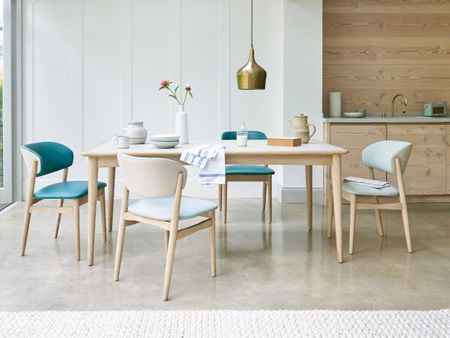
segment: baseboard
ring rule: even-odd
[[[306,203],[306,188],[288,187],[281,187],[281,203],[290,204],[301,204]],[[318,204],[324,204],[324,188],[313,188],[313,203]]]

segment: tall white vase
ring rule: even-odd
[[[177,114],[176,113],[175,134],[176,134],[180,136],[180,144],[188,144],[189,142],[188,127],[188,119],[187,114],[184,110],[184,106],[180,104]]]

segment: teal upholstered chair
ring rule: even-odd
[[[75,218],[75,228],[76,258],[80,261],[80,214],[79,207],[87,202],[88,194],[88,181],[67,181],[68,169],[73,163],[74,157],[72,150],[61,144],[53,142],[39,142],[21,146],[21,151],[26,165],[29,172],[29,182],[27,194],[23,228],[23,233],[21,253],[24,256],[26,247],[31,216],[32,212],[52,212],[57,214],[54,237],[57,238],[62,213],[73,213]],[[42,176],[56,172],[61,170],[63,171],[62,182],[49,185],[36,191],[35,188],[36,177]],[[106,242],[106,225],[104,188],[106,187],[106,183],[98,182],[98,199],[101,205],[103,229],[103,238]],[[40,200],[59,200],[58,207],[42,206],[35,206]],[[73,205],[69,207],[64,207],[64,200],[73,200]]]
[[[219,209],[224,211],[224,222],[227,223],[227,200],[228,182],[236,181],[241,182],[263,182],[263,192],[262,196],[263,202],[263,212],[265,212],[266,202],[266,197],[268,197],[269,211],[269,221],[272,222],[272,177],[275,173],[274,170],[266,165],[226,165],[226,178],[224,186],[219,185]],[[260,131],[248,131],[248,140],[267,140],[266,135]],[[222,140],[237,140],[237,131],[227,131],[222,134]]]
[[[403,173],[407,165],[412,148],[412,144],[407,142],[389,140],[374,143],[365,148],[362,153],[362,162],[369,168],[371,180],[375,178],[374,169],[382,171],[396,176],[398,187],[392,185],[382,188],[377,188],[359,183],[351,182],[346,182],[342,183],[343,198],[350,202],[350,223],[349,254],[353,253],[354,246],[355,218],[357,209],[374,209],[379,233],[381,237],[384,233],[380,209],[401,210],[408,252],[412,253],[412,246],[404,182],[403,177]],[[379,203],[379,197],[396,197],[400,200],[397,202],[391,202]],[[329,218],[328,225],[328,233],[330,233],[331,225],[331,221]],[[372,203],[366,201],[368,197],[372,197],[374,202]],[[358,202],[359,197],[365,198],[366,200]]]
[[[117,244],[114,277],[115,281],[119,280],[120,271],[126,228],[134,223],[143,223],[157,226],[164,231],[166,247],[166,262],[163,291],[163,300],[167,300],[169,293],[177,240],[181,239],[200,230],[209,229],[209,234],[211,266],[211,274],[214,278],[216,274],[215,214],[218,205],[214,202],[181,195],[187,181],[187,171],[182,165],[172,160],[159,158],[142,158],[119,154],[118,158],[124,181],[124,187]],[[129,204],[129,192],[141,197],[141,198]],[[179,220],[191,220],[188,226],[181,225]],[[199,217],[197,221],[191,219]]]

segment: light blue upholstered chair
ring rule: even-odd
[[[382,171],[396,176],[398,188],[392,185],[380,189],[354,182],[344,182],[342,185],[343,197],[350,202],[350,207],[349,254],[353,253],[354,246],[355,218],[357,209],[374,209],[379,233],[381,237],[384,233],[380,209],[401,210],[408,252],[412,254],[412,246],[405,189],[403,177],[403,173],[407,165],[412,148],[412,144],[407,142],[389,140],[374,143],[365,148],[362,153],[362,162],[369,168],[371,180],[375,178],[374,169]],[[399,197],[399,202],[379,203],[379,197]],[[358,202],[358,197],[372,197],[374,202]],[[331,220],[329,217],[328,226],[328,234],[330,234],[331,228]]]
[[[124,190],[123,194],[116,255],[114,277],[117,282],[119,278],[126,227],[136,223],[143,223],[158,226],[164,230],[166,247],[166,262],[163,291],[163,301],[168,299],[170,285],[174,261],[176,241],[200,230],[209,229],[210,239],[211,274],[214,278],[216,274],[215,214],[218,205],[212,202],[192,197],[182,196],[182,191],[185,186],[187,178],[187,171],[183,166],[172,160],[157,158],[142,158],[119,154],[118,159],[124,181]],[[204,217],[192,225],[180,228],[178,221],[192,219],[199,216]],[[129,192],[142,197],[129,205]]]
[[[236,181],[241,182],[263,182],[263,191],[262,195],[263,205],[263,212],[265,212],[266,202],[266,197],[268,197],[269,211],[269,222],[272,223],[272,177],[275,173],[274,170],[266,165],[226,165],[226,179],[224,185],[219,185],[219,210],[222,210],[222,205],[223,203],[224,217],[224,222],[227,223],[227,200],[228,182]],[[267,140],[267,136],[261,131],[248,131],[248,140]],[[237,131],[227,131],[222,134],[222,140],[237,140]]]
[[[21,253],[24,257],[26,247],[31,217],[32,212],[52,212],[57,214],[54,237],[57,239],[62,213],[70,213],[74,214],[75,220],[75,231],[76,259],[80,261],[80,206],[87,203],[88,193],[88,181],[67,181],[68,169],[73,164],[74,156],[73,151],[64,145],[53,142],[39,142],[21,146],[22,155],[29,172],[29,184],[27,193],[23,229],[22,246]],[[35,190],[36,177],[42,176],[56,172],[63,169],[62,182],[49,185],[36,191]],[[98,182],[98,196],[101,206],[103,229],[103,238],[106,242],[106,229],[105,200],[104,189],[107,185],[102,182]],[[58,207],[44,206],[35,206],[40,200],[59,200]],[[64,200],[72,200],[74,205],[64,207]]]

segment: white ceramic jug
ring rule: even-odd
[[[127,127],[123,129],[123,135],[129,137],[130,141],[130,144],[144,144],[146,141],[148,134],[148,129],[144,127],[143,122],[141,121],[135,121],[133,122],[129,122]]]
[[[308,116],[304,115],[305,114],[301,114],[296,116],[295,115],[294,119],[289,121],[292,125],[294,129],[294,135],[295,137],[299,137],[302,139],[302,143],[307,143],[309,142],[311,137],[315,134],[316,130],[316,129],[315,125],[311,124],[308,123]],[[310,133],[310,127],[314,128],[313,129],[312,133]]]

